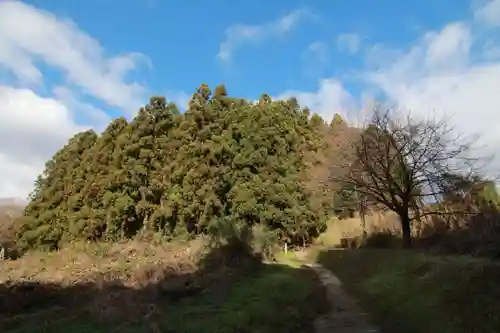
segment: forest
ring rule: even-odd
[[[334,272],[371,315],[375,323],[388,332],[489,332],[500,323],[500,317],[489,315],[498,309],[498,261],[500,254],[500,202],[494,177],[487,177],[484,160],[474,155],[474,139],[460,135],[448,120],[420,119],[377,104],[364,123],[348,123],[337,112],[329,123],[294,99],[276,100],[263,93],[257,102],[229,96],[223,84],[213,91],[204,83],[194,92],[184,113],[165,97],[151,97],[130,121],[123,117],[112,120],[102,134],[91,130],[76,134],[48,160],[21,215],[9,213],[0,222],[0,242],[7,251],[0,274],[0,296],[11,301],[0,305],[0,329],[38,330],[42,315],[51,332],[87,329],[104,333],[126,325],[129,331],[208,331],[253,331],[272,332],[311,331],[314,320],[326,314],[325,325],[349,326],[327,296],[335,286],[325,280],[326,272]],[[364,316],[357,309],[346,307],[361,331]],[[205,319],[185,322],[195,312]],[[76,318],[58,313],[68,307]],[[336,290],[335,302],[345,301]],[[470,281],[484,281],[470,289]],[[477,299],[477,305],[469,305],[471,297]],[[294,309],[283,315],[284,307]]]
[[[113,120],[102,134],[98,134],[92,130],[76,134],[46,163],[45,170],[38,178],[23,216],[18,242],[26,248],[58,249],[62,244],[76,239],[114,241],[146,232],[159,232],[171,238],[200,234],[218,235],[258,225],[279,240],[292,244],[307,244],[325,229],[325,221],[331,212],[333,200],[326,197],[327,189],[324,184],[329,174],[323,172],[322,179],[311,177],[309,170],[321,168],[320,154],[325,150],[324,136],[332,134],[344,123],[338,114],[329,126],[317,115],[312,116],[307,108],[301,108],[295,99],[284,101],[273,101],[264,93],[256,104],[242,99],[229,97],[223,84],[212,93],[207,85],[201,85],[191,99],[187,111],[181,114],[178,108],[163,97],[152,97],[129,123],[124,117]]]
[[[436,219],[450,226],[457,221],[468,228],[470,220],[485,220],[485,212],[495,211],[499,201],[493,181],[485,178],[471,162],[472,143],[457,135],[446,122],[404,119],[376,107],[365,127],[349,125],[337,113],[329,124],[305,107],[301,107],[295,98],[274,101],[265,93],[255,102],[229,96],[223,84],[213,91],[204,83],[193,94],[186,111],[182,113],[164,97],[152,97],[130,122],[123,117],[113,120],[100,135],[92,129],[75,135],[46,163],[45,170],[38,178],[16,232],[16,244],[21,250],[33,249],[56,250],[66,243],[78,240],[113,242],[147,234],[160,234],[165,240],[188,239],[201,234],[217,239],[242,238],[248,230],[258,229],[268,243],[302,247],[309,244],[324,232],[330,219],[365,215],[383,211],[391,211],[399,217],[404,247],[411,247],[414,225],[423,220],[436,226]],[[475,222],[482,234],[489,227]]]

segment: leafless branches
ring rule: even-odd
[[[409,116],[399,118],[389,111],[383,111],[379,108],[375,108],[371,120],[351,146],[351,150],[341,154],[331,170],[331,180],[343,187],[350,189],[371,203],[380,205],[397,213],[401,219],[404,243],[408,248],[411,244],[410,229],[411,221],[419,218],[424,214],[432,214],[429,210],[421,213],[421,208],[425,203],[440,202],[450,192],[456,175],[465,180],[472,181],[477,174],[479,158],[472,158],[473,145],[478,138],[470,138],[457,134],[455,128],[451,127],[446,120],[418,120]]]

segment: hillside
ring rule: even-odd
[[[474,258],[467,256],[440,256],[412,251],[373,249],[347,250],[343,251],[322,249],[317,256],[316,260],[325,267],[332,270],[343,282],[346,289],[359,300],[362,307],[371,314],[373,319],[383,332],[394,333],[425,333],[434,332],[467,333],[475,332],[482,333],[498,332],[500,325],[500,289],[497,282],[500,275],[500,266],[498,261]]]
[[[0,244],[10,247],[14,245],[19,224],[18,218],[22,215],[25,204],[25,201],[15,198],[2,198],[0,201]]]
[[[11,199],[7,199],[2,202],[0,202],[0,220],[2,224],[5,222],[7,223],[15,219],[21,215],[23,211],[25,206],[19,202],[10,200]]]
[[[271,237],[290,244],[306,244],[319,235],[332,208],[331,192],[327,185],[329,160],[332,151],[338,149],[340,135],[347,128],[339,115],[329,126],[317,115],[311,116],[308,108],[301,108],[294,99],[287,101],[273,101],[265,93],[256,104],[228,96],[224,86],[217,87],[213,94],[206,85],[201,85],[191,99],[189,108],[183,114],[163,97],[153,97],[130,122],[123,118],[114,119],[100,135],[91,130],[77,134],[48,161],[45,169],[38,179],[31,200],[26,207],[17,244],[25,249],[32,248],[56,249],[66,242],[79,239],[115,241],[133,237],[140,233],[159,232],[168,237],[175,238],[198,234],[210,234],[219,238],[237,237],[249,226],[261,226]]]
[[[313,318],[328,309],[324,288],[313,271],[286,264],[264,264],[255,256],[230,248],[207,249],[201,238],[188,242],[167,242],[131,240],[119,243],[79,243],[68,245],[56,252],[31,251],[19,259],[4,261],[0,267],[0,331],[16,333],[47,332],[187,332],[313,332]]]
[[[302,266],[306,259],[317,262],[340,276],[349,292],[356,296],[378,325],[389,332],[399,332],[401,327],[412,332],[447,331],[461,333],[473,328],[489,333],[499,320],[488,315],[497,309],[496,290],[489,284],[498,273],[498,264],[490,260],[471,261],[464,257],[455,257],[456,265],[441,257],[401,251],[400,234],[387,226],[402,227],[399,217],[379,212],[378,228],[372,228],[370,218],[340,220],[358,210],[359,198],[345,197],[340,184],[332,181],[335,172],[348,172],[334,167],[354,156],[352,143],[363,137],[360,129],[350,128],[337,114],[330,124],[298,105],[296,100],[274,101],[264,93],[256,103],[228,96],[224,86],[217,87],[213,94],[206,85],[200,85],[183,114],[163,97],[152,97],[131,121],[121,118],[113,120],[101,135],[91,130],[77,134],[48,161],[22,216],[12,219],[12,206],[8,206],[9,222],[1,233],[9,243],[25,253],[21,258],[5,261],[0,270],[0,299],[10,299],[9,303],[0,303],[0,331],[30,332],[44,320],[47,331],[60,332],[68,330],[106,332],[113,330],[166,332],[170,330],[192,332],[312,332],[315,321],[322,314],[331,321],[324,326],[352,325],[333,306],[342,307],[343,298],[331,291],[318,272]],[[461,296],[472,276],[484,277],[488,284],[473,291],[479,295],[491,291],[493,296],[481,298],[481,306],[469,307],[466,303],[474,294]],[[360,247],[394,247],[386,251],[357,250],[331,251],[331,247],[347,240]],[[472,273],[451,286],[450,293],[437,287],[467,269]],[[446,235],[433,235],[464,250],[462,237],[451,237],[456,230],[451,229]],[[302,252],[281,254],[275,249],[284,242],[291,248],[315,244]],[[452,319],[470,310],[475,320],[469,324]],[[415,234],[415,245],[423,244],[424,234]],[[396,296],[386,287],[392,284],[398,288]],[[430,326],[424,324],[426,317],[434,319]],[[421,249],[436,251],[436,246],[425,246]],[[491,275],[481,275],[485,268],[491,269]],[[460,304],[455,307],[450,300],[460,299]],[[484,226],[476,221],[474,225],[485,231]],[[472,220],[464,224],[465,230],[471,226]],[[487,243],[482,236],[479,244]],[[425,218],[422,223],[431,226]]]

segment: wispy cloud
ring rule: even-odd
[[[136,82],[127,82],[127,75],[141,63],[150,64],[148,59],[145,55],[138,53],[123,54],[110,58],[106,58],[100,43],[82,31],[71,21],[59,18],[49,12],[35,8],[20,1],[2,1],[0,5],[0,64],[12,71],[24,84],[40,84],[43,79],[43,74],[37,66],[39,60],[64,72],[69,82],[82,89],[84,93],[91,95],[113,106],[124,108],[128,108],[132,105],[138,106],[145,88]]]
[[[327,64],[328,60],[328,44],[322,41],[317,41],[310,44],[307,48],[303,55],[304,69],[305,75],[310,77],[317,78],[321,76]]]
[[[493,60],[500,59],[500,43],[498,43],[493,40],[489,40],[484,44],[483,49],[483,54],[486,60]]]
[[[230,61],[235,50],[245,44],[256,44],[272,38],[282,36],[288,33],[302,21],[312,17],[312,12],[307,9],[303,8],[291,12],[274,21],[265,23],[258,25],[238,24],[228,27],[225,32],[225,40],[220,44],[219,51],[217,56],[221,61],[226,62]]]
[[[487,0],[486,4],[481,7],[477,8],[474,13],[474,18],[481,23],[492,26],[500,26],[500,0]]]
[[[103,131],[111,119],[109,115],[104,111],[93,105],[88,103],[82,102],[81,97],[75,91],[63,86],[57,86],[52,90],[54,97],[64,105],[70,111],[73,118],[79,118],[79,123],[90,124],[99,131]]]
[[[354,33],[345,33],[347,34],[342,34],[337,37],[337,45],[339,49],[340,50],[345,51],[351,54],[353,54],[357,53],[360,47],[361,43],[361,39],[359,35]]]

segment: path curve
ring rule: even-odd
[[[378,329],[370,323],[369,315],[362,311],[354,298],[347,294],[342,285],[342,283],[335,274],[321,265],[316,263],[307,263],[302,265],[309,268],[317,274],[320,280],[327,290],[327,297],[331,307],[329,312],[317,318],[314,324],[316,333],[381,333]],[[306,259],[301,254],[297,254],[297,257],[302,260]]]

